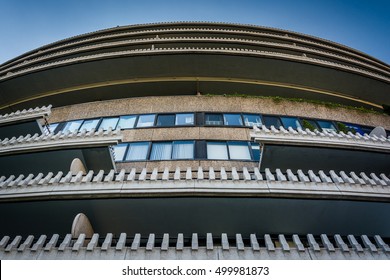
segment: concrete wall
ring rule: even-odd
[[[301,102],[283,101],[276,102],[270,99],[233,97],[213,96],[168,96],[164,97],[147,97],[120,99],[71,105],[52,109],[52,114],[49,122],[57,122],[74,119],[130,114],[177,112],[211,111],[216,112],[247,112],[267,114],[275,114],[296,116],[300,116],[349,122],[372,126],[382,126],[390,130],[390,117],[386,115],[367,113],[349,109],[337,108],[332,108],[322,105]],[[176,133],[180,130],[175,129]]]

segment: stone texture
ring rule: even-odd
[[[227,112],[241,112],[271,114],[278,114],[296,116],[303,116],[312,118],[329,119],[339,121],[351,122],[371,126],[382,126],[386,129],[390,129],[390,117],[385,115],[366,113],[348,109],[338,108],[332,108],[322,105],[314,104],[303,102],[295,102],[282,100],[276,102],[270,99],[215,96],[166,96],[164,97],[148,97],[130,98],[79,104],[61,107],[52,109],[52,113],[50,119],[51,123],[73,119],[132,114],[178,112],[212,111]]]

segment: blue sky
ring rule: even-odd
[[[163,1],[149,0],[108,0],[102,1],[78,0],[0,0],[0,64],[23,53],[46,44],[59,40],[84,33],[117,26],[141,23],[176,21],[217,21],[250,24],[280,28],[316,36],[340,43],[367,53],[390,64],[390,0],[289,0],[280,1],[276,0],[195,0],[191,1],[183,0],[167,0]]]

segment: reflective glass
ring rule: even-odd
[[[172,159],[193,159],[194,157],[194,141],[175,141],[174,140],[173,145]]]
[[[137,142],[135,143],[130,143],[129,146],[128,151],[126,156],[126,160],[146,160],[149,146],[149,142]]]
[[[147,115],[140,115],[138,119],[137,126],[138,127],[149,127],[154,126],[155,116],[155,114],[149,114]]]
[[[87,131],[91,131],[92,129],[96,129],[96,127],[100,119],[93,119],[89,120],[85,120],[79,130],[81,131],[81,130],[85,129]]]
[[[253,127],[254,126],[261,127],[262,125],[262,123],[260,115],[250,114],[243,114],[244,122],[245,126]]]
[[[281,127],[282,125],[278,117],[272,116],[264,116],[263,114],[263,119],[266,127],[271,128],[269,127],[273,126],[278,129],[279,129],[280,125]]]
[[[243,125],[242,121],[241,116],[240,114],[224,114],[224,123],[225,125],[234,126],[241,126]]]
[[[137,116],[133,116],[129,115],[131,116],[121,116],[118,123],[118,127],[120,127],[122,129],[126,129],[133,128],[136,120]]]
[[[114,158],[116,162],[124,160],[123,159],[126,151],[127,145],[128,144],[121,144],[113,146],[114,154]]]
[[[77,131],[80,127],[81,123],[82,125],[83,120],[78,120],[76,121],[71,121],[67,122],[63,130],[63,131],[67,131],[67,130],[71,132]]]
[[[258,161],[260,160],[260,145],[257,143],[252,142],[250,143],[251,145],[253,160]]]
[[[228,144],[230,159],[243,160],[251,160],[251,158],[249,148],[247,143],[245,142],[228,142]]]
[[[227,146],[225,142],[207,142],[207,158],[210,159],[220,159],[224,160],[228,159],[228,157]]]
[[[294,129],[301,128],[303,128],[302,127],[298,119],[293,117],[281,117],[281,120],[285,129],[288,129],[290,127]]]
[[[54,124],[49,124],[49,132],[52,133],[55,131],[59,124],[60,123],[52,123]]]
[[[109,126],[110,127],[113,129],[115,129],[119,119],[118,117],[113,117],[115,118],[104,118],[101,123],[99,127],[99,129],[102,128],[104,130],[108,130]]]
[[[175,124],[178,125],[194,125],[194,114],[192,113],[179,113],[181,114],[176,114],[176,119]]]
[[[315,129],[319,130],[319,128],[317,124],[314,120],[307,119],[303,119],[302,122],[302,124],[303,128],[301,129],[307,129],[307,128],[312,131],[317,130]]]
[[[175,116],[174,114],[171,114],[167,115],[158,115],[157,120],[157,126],[174,126],[175,124]]]
[[[167,160],[171,159],[172,149],[172,142],[158,142],[152,144],[152,148],[150,156],[150,160]]]
[[[337,130],[333,124],[333,123],[329,121],[317,120],[317,122],[321,128],[322,130],[327,131],[332,131],[337,132]]]
[[[205,114],[205,124],[208,125],[223,125],[223,118],[222,114]]]

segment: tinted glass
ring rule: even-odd
[[[49,127],[49,132],[52,133],[55,131],[59,124],[60,123],[52,123],[54,124],[50,124]]]
[[[223,125],[223,118],[222,114],[205,114],[205,124],[208,125]]]
[[[282,125],[278,117],[270,116],[263,116],[263,119],[266,127],[271,128],[269,127],[273,126],[278,129],[279,129],[280,125],[281,127]]]
[[[169,115],[159,115],[157,119],[157,126],[174,126],[175,124],[175,115],[173,114]]]
[[[225,125],[234,126],[241,126],[243,125],[242,121],[241,116],[240,114],[224,114],[224,123]]]
[[[298,119],[297,118],[289,117],[281,117],[281,120],[285,129],[288,129],[290,127],[294,129],[301,128],[302,128],[300,123]]]
[[[317,122],[321,128],[322,130],[327,131],[333,131],[337,132],[337,130],[333,124],[333,123],[329,121],[325,121],[319,120]]]
[[[63,131],[67,131],[67,130],[71,132],[77,131],[80,127],[81,123],[82,125],[83,120],[78,120],[76,121],[71,121],[67,122],[63,130]]]
[[[118,122],[119,118],[115,117],[113,118],[104,118],[99,126],[99,130],[101,128],[104,130],[108,130],[109,127],[112,127],[110,128],[115,129]]]
[[[115,161],[122,161],[124,157],[127,148],[127,144],[121,144],[113,146],[114,157]]]
[[[304,119],[302,121],[302,129],[308,129],[312,131],[317,130],[315,129],[319,130],[319,128],[317,124],[314,120]]]
[[[137,126],[138,127],[150,127],[154,125],[155,115],[156,114],[150,114],[148,115],[140,115],[138,119]]]
[[[194,123],[194,114],[192,113],[182,113],[180,114],[176,114],[176,119],[175,124],[178,125],[193,125]]]
[[[120,118],[117,126],[121,128],[122,129],[126,129],[133,128],[136,120],[137,116],[121,116]]]
[[[262,123],[260,115],[250,114],[243,114],[244,121],[244,125],[246,126],[253,127],[254,125],[258,127],[261,127],[262,125]]]
[[[171,159],[172,149],[172,143],[170,142],[161,142],[159,143],[154,143],[152,144],[152,148],[150,156],[150,160],[166,160]]]
[[[228,142],[228,144],[230,159],[245,160],[251,160],[250,152],[248,146],[249,145],[245,142]]]
[[[175,141],[174,140],[173,145],[172,159],[193,159],[194,157],[194,141]]]
[[[253,160],[258,161],[260,160],[260,145],[257,143],[251,142],[251,146],[252,152]]]
[[[92,129],[96,129],[96,127],[100,119],[93,119],[89,120],[85,120],[80,128],[80,130],[86,129],[84,130],[88,131],[91,131]]]
[[[135,143],[130,143],[129,146],[126,158],[126,160],[146,160],[149,146],[149,142],[139,142]]]
[[[207,158],[210,159],[228,159],[228,157],[227,146],[225,142],[207,142]]]

